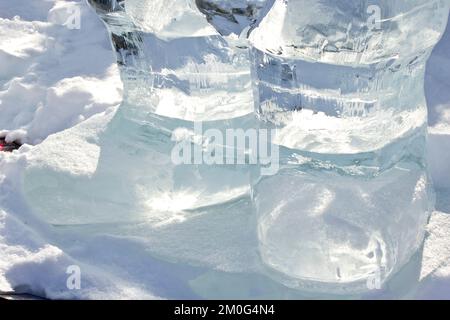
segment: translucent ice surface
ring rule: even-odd
[[[279,144],[305,150],[330,153],[356,153],[374,150],[421,127],[426,122],[426,105],[423,89],[425,63],[432,49],[443,33],[448,16],[448,3],[442,0],[430,1],[358,1],[293,0],[288,2],[277,1],[257,29],[252,32],[250,39],[253,45],[256,99],[257,111],[262,118],[281,128]]]
[[[433,202],[424,158],[427,114],[424,87],[425,64],[434,46],[440,38],[447,23],[449,3],[441,0],[383,1],[290,0],[276,2],[251,35],[256,111],[263,127],[278,127],[278,135],[272,142],[281,146],[281,169],[277,175],[255,179],[253,196],[257,215],[261,257],[268,267],[269,274],[290,286],[320,290],[364,290],[374,278],[381,283],[406,263],[421,244]]]
[[[194,1],[179,0],[173,1],[140,1],[125,1],[126,14],[122,14],[122,19],[134,24],[138,30],[131,33],[140,34],[137,38],[131,40],[139,53],[138,79],[128,84],[128,99],[138,113],[134,118],[142,119],[142,113],[149,112],[169,117],[192,121],[222,120],[243,116],[252,112],[253,98],[251,84],[249,54],[248,50],[237,37],[223,38],[209,23]],[[130,35],[125,35],[125,41],[130,41]],[[179,24],[185,23],[192,27],[179,26]],[[139,14],[143,15],[141,24],[139,18]],[[129,73],[136,71],[128,67]]]
[[[257,48],[285,57],[308,59],[336,64],[371,64],[392,59],[399,59],[410,58],[412,54],[428,50],[435,45],[441,37],[447,16],[448,0],[377,0],[373,1],[361,0],[348,1],[342,0],[298,0],[280,1],[276,0],[272,9],[260,25],[258,30],[252,34],[252,42]]]
[[[249,167],[235,164],[214,166],[203,163],[202,155],[195,159],[195,150],[202,152],[214,143],[202,135],[208,128],[222,132],[234,128],[246,129],[255,127],[249,55],[248,49],[236,45],[237,38],[224,38],[212,27],[193,1],[125,1],[125,8],[117,7],[115,11],[104,11],[97,1],[92,1],[108,26],[121,69],[125,92],[123,102],[114,118],[96,140],[101,145],[94,173],[78,176],[65,172],[59,167],[32,166],[27,170],[24,184],[29,202],[48,222],[59,225],[130,222],[148,222],[160,224],[183,220],[184,215],[189,215],[202,208],[227,203],[249,194]],[[184,146],[193,152],[186,163],[178,163],[172,158],[177,146]],[[234,148],[222,142],[222,149]]]
[[[261,256],[268,268],[268,274],[289,286],[331,292],[347,292],[368,290],[368,281],[376,280],[380,285],[404,264],[422,244],[426,223],[432,208],[433,198],[423,156],[425,144],[424,129],[418,131],[414,137],[393,144],[377,152],[354,155],[326,155],[306,153],[302,151],[282,148],[282,169],[274,176],[262,177],[254,186],[254,201],[258,219],[258,232]]]
[[[270,4],[271,0],[196,0],[198,8],[206,15],[208,20],[221,34],[226,35],[234,34],[238,35],[249,30],[258,20],[264,13],[266,5]]]

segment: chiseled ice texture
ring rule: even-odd
[[[319,0],[295,0],[285,1],[277,0],[271,10],[250,37],[252,43],[256,78],[256,98],[257,110],[262,118],[280,127],[279,143],[288,147],[322,153],[356,153],[375,150],[423,125],[426,120],[426,108],[423,89],[425,63],[433,47],[441,37],[448,17],[448,3],[443,0],[405,0],[351,1]]]
[[[146,32],[157,34],[161,38],[170,38],[191,37],[206,36],[215,34],[216,32],[213,27],[209,25],[202,13],[198,10],[195,0],[167,0],[163,1],[157,0],[127,0],[125,3],[125,9],[127,14],[140,29]]]
[[[250,189],[249,168],[243,165],[208,165],[204,163],[202,153],[212,145],[220,144],[224,151],[227,147],[226,142],[210,141],[203,133],[208,129],[218,130],[223,133],[228,129],[239,128],[245,129],[255,127],[249,55],[249,49],[238,45],[243,42],[237,37],[224,38],[212,27],[193,1],[152,0],[126,1],[124,9],[120,4],[113,10],[102,1],[90,0],[110,29],[113,44],[116,50],[124,84],[124,100],[116,115],[96,140],[99,145],[97,166],[94,171],[87,174],[74,175],[48,165],[34,165],[27,169],[24,185],[29,205],[49,222],[56,225],[130,222],[147,222],[161,224],[183,221],[186,215],[195,215],[196,210],[229,202],[249,194]],[[181,164],[173,159],[174,149],[176,157],[187,156],[191,163]],[[190,156],[176,148],[181,145],[192,151]],[[229,163],[235,163],[231,160],[223,159]]]
[[[157,34],[161,38],[177,38],[181,36],[191,37],[204,36],[215,34],[216,30],[224,35],[229,35],[232,33],[239,35],[242,31],[256,22],[261,12],[268,0],[168,0],[164,1],[138,0],[126,0],[125,7],[127,13],[132,19],[135,24],[145,31]],[[211,22],[210,26],[207,22]]]
[[[424,91],[425,64],[434,46],[440,39],[448,20],[449,2],[442,0],[353,0],[276,0],[268,13],[251,34],[256,111],[263,127],[276,127],[279,131],[273,142],[282,147],[280,153],[281,169],[277,175],[254,179],[254,203],[258,217],[258,231],[261,255],[269,274],[290,286],[317,290],[338,291],[367,290],[382,283],[407,262],[422,242],[426,223],[433,204],[424,157],[427,113]]]
[[[144,70],[141,79],[133,89],[130,84],[129,99],[139,110],[135,118],[141,118],[142,114],[149,111],[159,115],[191,121],[207,121],[228,119],[246,115],[253,111],[253,98],[252,94],[249,55],[245,39],[239,39],[236,35],[225,38],[220,35],[197,6],[196,1],[180,0],[161,1],[149,0],[125,1],[126,15],[142,31],[135,43],[141,58],[140,71]],[[142,83],[145,79],[149,83]]]
[[[240,35],[244,32],[243,36],[246,36],[246,32],[257,22],[261,15],[263,15],[267,4],[270,4],[271,0],[196,0],[198,8],[207,16],[207,20],[223,35],[228,35],[233,34]]]

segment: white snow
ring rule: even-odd
[[[244,227],[247,217],[237,214],[236,209],[228,208],[227,214],[219,213],[209,220],[202,220],[202,215],[185,217],[184,225],[177,223],[159,227],[149,236],[144,225],[132,230],[129,226],[83,226],[79,228],[50,227],[34,216],[26,205],[21,192],[23,168],[29,164],[50,166],[74,175],[89,177],[95,173],[100,155],[99,135],[106,128],[122,98],[122,86],[106,29],[86,1],[44,0],[0,0],[0,136],[6,136],[8,140],[20,140],[27,143],[14,153],[0,153],[0,292],[16,291],[32,293],[50,298],[99,298],[103,299],[140,298],[148,299],[167,298],[246,298],[256,291],[259,298],[274,297],[278,294],[288,297],[300,297],[287,289],[258,276],[241,277],[223,272],[239,272],[251,265],[255,257],[244,253],[252,249],[242,250],[236,246],[245,242],[251,232]],[[383,297],[427,299],[436,298],[450,299],[450,30],[433,54],[428,67],[426,90],[428,94],[430,117],[429,160],[437,191],[437,207],[428,228],[429,233],[418,263],[412,267],[414,272],[405,271],[408,277],[399,274],[400,290],[393,284],[379,294]],[[81,290],[69,290],[66,285],[68,267],[75,265],[81,267]],[[71,30],[64,26],[74,7],[81,11],[80,29]],[[207,269],[156,260],[149,252],[157,256],[171,253],[173,262],[188,260],[194,265],[204,265]],[[205,229],[216,230],[216,237],[211,239]],[[255,291],[252,281],[259,284]],[[46,148],[38,144],[45,140]]]
[[[13,2],[0,0],[0,129],[11,140],[18,138],[24,142],[34,144],[38,143],[50,135],[75,125],[96,114],[118,105],[122,96],[122,86],[114,55],[105,29],[93,10],[83,1],[31,1],[22,0]],[[63,25],[80,11],[80,29],[71,29]]]

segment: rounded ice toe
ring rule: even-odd
[[[267,177],[259,182],[254,190],[256,210],[258,217],[258,232],[261,259],[267,268],[269,275],[291,287],[308,290],[341,293],[367,291],[380,286],[395,272],[406,263],[421,245],[430,211],[430,205],[426,172],[415,166],[398,166],[371,178],[362,177],[358,178],[342,176],[332,172],[303,172],[291,170],[285,170],[272,177]]]
[[[143,222],[159,224],[192,215],[193,211],[206,207],[228,202],[248,194],[250,189],[246,166],[239,170],[234,166],[212,166],[204,164],[175,164],[172,158],[172,150],[176,142],[153,128],[132,123],[118,116],[102,130],[102,126],[88,123],[52,136],[32,150],[24,176],[23,185],[25,197],[29,206],[37,215],[50,224],[59,225],[106,224],[117,223],[138,223]]]

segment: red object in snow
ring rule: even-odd
[[[1,151],[6,152],[12,152],[12,151],[17,149],[20,148],[21,144],[18,143],[14,141],[15,142],[9,142],[11,143],[6,142],[4,138],[0,138],[0,153]]]

